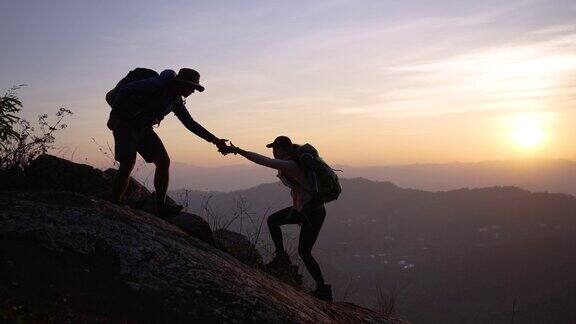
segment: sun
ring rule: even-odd
[[[520,148],[524,150],[533,150],[539,148],[544,144],[546,137],[546,133],[544,127],[544,122],[542,117],[534,114],[518,115],[514,118],[513,123],[512,138],[515,144]]]

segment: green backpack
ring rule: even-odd
[[[319,155],[317,150],[311,144],[304,144],[296,148],[295,153],[297,163],[306,171],[312,171],[316,178],[317,192],[318,197],[324,204],[337,199],[341,193],[342,189],[337,175],[334,171],[342,171],[332,169]],[[312,159],[306,159],[306,157],[310,158]]]

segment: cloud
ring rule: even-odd
[[[457,53],[451,56],[433,59],[429,58],[426,63],[404,64],[387,67],[388,71],[395,76],[395,80],[382,87],[385,94],[373,97],[379,101],[366,105],[342,107],[335,110],[340,114],[374,117],[422,117],[440,114],[451,114],[469,111],[524,109],[550,109],[554,102],[566,99],[565,83],[567,78],[576,73],[576,34],[573,26],[564,25],[548,27],[533,31],[534,35],[547,35],[545,39],[531,40],[530,35],[504,46],[493,46],[471,49],[463,53]]]

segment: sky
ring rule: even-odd
[[[158,70],[190,67],[198,70],[207,91],[187,97],[187,106],[193,117],[216,135],[246,149],[271,154],[264,146],[278,135],[288,135],[297,143],[311,142],[333,164],[356,166],[491,160],[531,157],[576,159],[576,1],[349,1],[345,0],[321,1],[11,1],[1,0],[0,5],[0,91],[18,84],[28,84],[17,91],[24,103],[22,116],[28,119],[66,107],[75,112],[58,138],[59,155],[97,165],[110,163],[103,151],[113,144],[112,133],[105,127],[109,109],[103,97],[128,71],[138,66]],[[174,161],[200,166],[216,166],[248,163],[237,156],[222,157],[212,146],[187,131],[172,114],[156,129]]]

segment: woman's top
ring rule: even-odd
[[[313,197],[311,191],[306,175],[300,166],[295,161],[291,160],[274,159],[255,153],[241,150],[239,153],[249,160],[255,163],[278,170],[278,176],[284,185],[288,186],[291,190],[291,194],[293,202],[293,206],[296,210],[301,212],[303,207],[307,202],[311,201]]]

